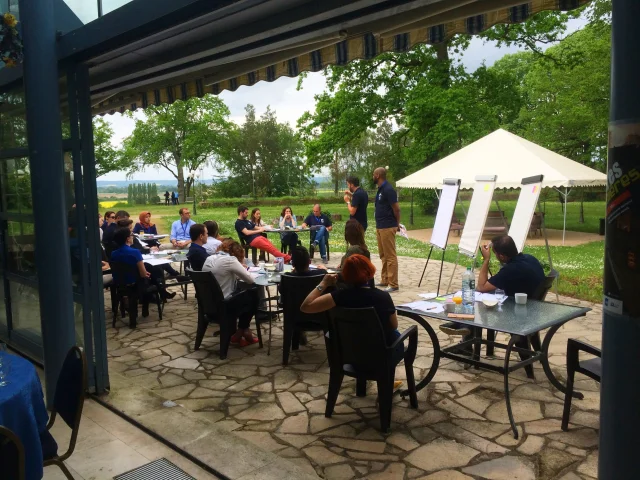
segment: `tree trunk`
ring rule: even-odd
[[[585,222],[584,215],[584,191],[581,193],[580,208],[579,223],[582,224],[586,223]]]
[[[186,199],[186,193],[185,184],[184,173],[183,168],[181,164],[177,164],[178,182],[178,190],[177,190],[182,196],[182,201],[183,203]]]
[[[334,164],[333,168],[334,172],[334,194],[338,196],[339,188],[339,162],[338,155],[337,151],[334,155]]]

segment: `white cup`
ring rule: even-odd
[[[262,262],[262,261],[258,263],[258,268],[259,266],[260,270],[264,270],[265,268],[265,262]]]
[[[526,305],[527,301],[527,294],[525,293],[515,293],[515,303],[519,305]]]
[[[454,313],[455,311],[456,304],[452,302],[450,303],[445,303],[443,306],[445,312],[448,313]]]

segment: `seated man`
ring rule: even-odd
[[[190,229],[190,234],[191,244],[188,251],[187,256],[190,265],[193,270],[201,271],[203,266],[209,255],[204,246],[207,242],[208,232],[204,224],[193,224]]]
[[[190,219],[190,210],[184,207],[179,210],[180,219],[172,223],[170,238],[171,246],[167,245],[167,248],[184,249],[188,248],[191,243],[190,232],[191,225],[195,225],[195,221]]]
[[[318,203],[313,208],[313,213],[307,216],[302,225],[303,228],[312,228],[313,232],[311,234],[312,242],[309,250],[312,256],[315,248],[319,248],[321,257],[324,263],[327,263],[326,245],[329,237],[329,233],[332,229],[332,220],[326,215],[322,214],[321,207]]]
[[[480,270],[476,290],[480,292],[492,292],[498,289],[504,290],[507,296],[513,296],[517,293],[525,293],[529,296],[532,296],[545,279],[544,271],[539,261],[531,255],[519,253],[513,240],[508,234],[493,238],[491,243],[482,247],[483,264]],[[491,248],[501,264],[501,269],[489,279],[488,277],[491,254]]]
[[[235,228],[240,238],[247,244],[254,248],[266,251],[273,256],[283,258],[286,263],[290,262],[291,258],[291,255],[285,254],[276,249],[276,247],[266,238],[261,235],[266,229],[265,227],[257,227],[254,223],[247,219],[249,212],[247,206],[239,206],[237,210],[238,212],[238,218],[235,224]]]

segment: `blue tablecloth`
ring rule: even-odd
[[[7,377],[7,385],[0,388],[0,424],[12,430],[21,440],[25,449],[26,471],[26,480],[43,479],[43,456],[40,438],[40,434],[45,431],[48,420],[48,414],[45,406],[41,384],[35,368],[29,361],[14,355],[4,354],[3,363],[9,361],[10,365]]]

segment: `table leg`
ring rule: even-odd
[[[507,346],[504,362],[504,386],[505,398],[508,416],[515,439],[518,439],[519,435],[516,427],[512,411],[510,400],[509,381],[508,383],[509,371],[509,365],[511,352],[513,347],[516,342],[517,337],[516,335],[512,335]]]
[[[551,370],[548,358],[548,351],[551,340],[557,331],[562,325],[555,325],[549,329],[545,336],[542,346],[542,354],[541,361],[545,374],[552,385],[565,394],[567,393],[567,389],[555,376]],[[584,396],[581,392],[574,391],[571,397],[583,400]]]
[[[427,374],[416,386],[416,391],[419,391],[427,386],[436,374],[440,360],[440,347],[438,338],[436,333],[431,326],[422,316],[408,312],[398,311],[398,315],[406,317],[420,324],[427,332],[431,340],[434,349],[432,366]],[[399,393],[404,400],[409,394],[408,390],[404,390]]]

